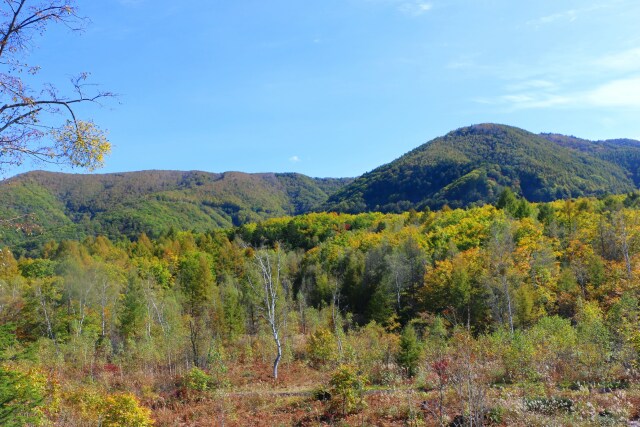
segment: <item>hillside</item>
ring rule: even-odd
[[[446,204],[452,207],[459,207],[493,202],[503,187],[510,187],[530,201],[549,201],[562,198],[599,195],[632,191],[640,184],[638,169],[640,162],[640,142],[628,140],[593,142],[570,137],[534,134],[518,128],[493,124],[481,124],[459,129],[426,143],[394,161],[365,174],[330,197],[323,209],[347,212],[358,212],[377,210],[386,212],[428,207],[437,208]]]
[[[193,171],[188,172],[170,171],[148,171],[125,173],[84,175],[36,171],[20,175],[0,183],[0,218],[10,218],[30,213],[42,231],[28,239],[40,242],[44,239],[79,238],[86,235],[103,234],[113,237],[124,235],[131,237],[143,232],[153,236],[174,228],[179,230],[192,229],[201,231],[217,227],[229,227],[272,217],[294,215],[310,211],[325,201],[329,195],[351,180],[347,179],[317,179],[298,174],[251,174],[232,172],[218,174]],[[6,229],[1,236],[3,244],[14,243],[24,238],[19,232]]]
[[[0,182],[0,218],[13,218],[30,213],[40,230],[27,237],[21,232],[5,228],[0,235],[0,245],[24,245],[36,248],[48,239],[79,238],[89,235],[104,234],[113,238],[134,237],[143,232],[155,237],[171,229],[200,231],[235,226],[270,218],[323,210],[355,213],[369,211],[395,212],[411,209],[471,206],[494,202],[504,187],[510,187],[530,201],[548,201],[565,198],[629,192],[640,186],[640,142],[632,140],[589,141],[571,136],[552,134],[537,135],[518,128],[492,124],[482,124],[459,129],[426,143],[401,157],[356,179],[317,179],[298,174],[250,174],[238,172],[210,173],[195,171],[147,171],[111,174],[69,174],[34,171]]]
[[[598,141],[592,141],[564,135],[547,133],[541,136],[562,146],[581,151],[606,161],[611,162],[623,168],[629,172],[636,186],[640,188],[640,141],[629,139],[617,139]]]
[[[358,214],[312,213],[291,218],[274,218],[228,231],[170,233],[157,239],[114,242],[102,236],[75,242],[53,242],[24,258],[10,250],[0,250],[0,371],[5,395],[21,397],[0,406],[0,417],[15,408],[41,418],[41,423],[1,422],[5,427],[26,425],[130,427],[213,426],[424,426],[467,426],[488,427],[569,426],[576,427],[635,426],[640,417],[640,330],[640,245],[640,200],[636,194],[550,202],[518,219],[493,206],[400,214],[366,213]],[[248,250],[246,243],[263,246]]]

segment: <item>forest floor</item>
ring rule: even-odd
[[[439,426],[438,393],[432,389],[426,390],[413,382],[401,381],[387,385],[368,386],[363,394],[363,408],[349,415],[337,415],[331,411],[329,402],[319,400],[317,390],[326,389],[329,373],[311,368],[305,364],[294,363],[283,366],[278,382],[271,379],[269,363],[231,367],[226,376],[231,380],[227,386],[213,393],[186,397],[169,395],[146,399],[145,404],[151,407],[157,426],[194,427],[204,426],[259,427],[297,426],[302,427],[329,426]],[[483,403],[489,409],[484,422],[487,426],[611,426],[640,427],[640,386],[632,383],[627,389],[605,390],[581,388],[577,390],[546,385],[544,393],[553,399],[541,399],[542,405],[536,408],[527,407],[522,388],[514,385],[489,385],[484,391]],[[451,390],[445,397],[444,417],[447,425],[456,426],[455,422],[463,420],[465,405]],[[553,407],[553,402],[571,400],[571,409]]]

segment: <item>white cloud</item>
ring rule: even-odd
[[[640,108],[640,76],[634,78],[615,80],[602,85],[586,93],[584,97],[584,101],[592,106],[607,107]]]
[[[542,17],[532,22],[539,24],[549,24],[561,20],[565,20],[571,22],[573,22],[577,19],[579,11],[574,9],[573,9],[562,12]]]
[[[416,0],[418,1],[402,2],[399,4],[398,9],[402,12],[412,16],[419,16],[425,13],[430,11],[433,7],[432,3]]]
[[[470,65],[478,72],[483,71],[486,75],[504,81],[503,90],[491,96],[476,98],[474,102],[514,110],[548,108],[570,108],[631,109],[640,109],[640,47],[624,50],[612,51],[598,55],[593,55],[577,52],[564,56],[552,53],[537,59],[537,65],[525,67],[523,63],[511,62],[483,66],[478,64]]]
[[[635,71],[640,70],[640,48],[635,48],[624,51],[604,56],[595,61],[595,65],[612,70],[624,72]]]
[[[300,157],[296,155],[295,155],[291,157],[290,156],[289,161],[293,163],[297,163],[301,161]]]
[[[507,90],[514,92],[534,89],[535,90],[550,90],[555,88],[556,84],[550,81],[541,79],[532,79],[520,82],[507,86]]]
[[[566,107],[579,108],[584,107],[607,108],[640,108],[640,76],[624,79],[617,79],[602,83],[594,87],[564,93],[551,91],[523,91],[500,96],[496,98],[488,98],[477,99],[475,102],[507,107],[514,110],[547,108],[556,107]]]
[[[552,24],[560,21],[563,23],[570,22],[575,22],[579,17],[581,15],[599,10],[609,6],[605,4],[596,4],[588,7],[577,9],[571,9],[548,15],[529,21],[528,24],[537,27],[544,25]]]
[[[383,4],[390,5],[394,7],[399,11],[405,14],[410,16],[415,17],[422,15],[428,12],[433,9],[433,5],[430,1],[422,0],[365,0],[366,2],[376,4]]]

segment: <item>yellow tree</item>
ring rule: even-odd
[[[61,24],[73,30],[80,30],[85,20],[79,15],[74,0],[6,0],[0,4],[0,58],[0,171],[21,164],[26,160],[47,162],[91,169],[101,166],[105,156],[110,150],[110,145],[104,132],[90,120],[81,120],[77,115],[77,105],[89,103],[98,103],[103,99],[114,95],[108,92],[97,92],[87,83],[88,73],[81,73],[72,79],[67,90],[59,90],[53,83],[35,84],[40,67],[26,62],[25,57],[35,38],[43,33],[50,24]]]

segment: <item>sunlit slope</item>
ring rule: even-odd
[[[327,200],[328,195],[351,180],[345,179],[317,179],[298,174],[250,174],[235,172],[217,174],[193,171],[189,172],[169,171],[148,171],[114,174],[96,174],[88,175],[55,173],[36,171],[18,176],[0,183],[0,218],[11,218],[30,213],[41,230],[37,235],[37,239],[77,237],[102,233],[114,237],[123,235],[131,237],[143,232],[155,236],[173,227],[178,230],[193,229],[201,231],[217,227],[228,227],[267,218],[308,212]],[[6,229],[0,238],[7,244],[24,237],[22,232]]]
[[[360,177],[329,198],[323,208],[346,212],[379,211],[400,211],[412,208],[421,209],[427,206],[437,208],[446,205],[457,207],[494,202],[503,187],[508,186],[531,201],[548,201],[562,198],[627,192],[636,188],[633,178],[637,173],[640,156],[640,144],[627,144],[623,155],[615,155],[616,143],[611,142],[598,153],[594,152],[598,143],[584,142],[595,146],[593,150],[580,149],[518,128],[493,124],[482,124],[459,129],[426,143],[401,157]]]

